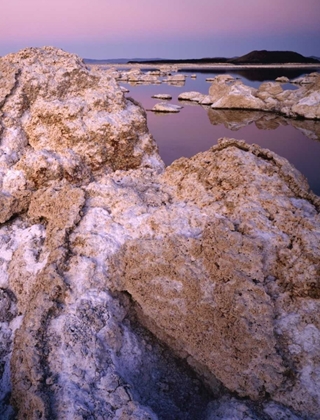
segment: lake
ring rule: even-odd
[[[147,110],[162,100],[150,98],[153,94],[166,93],[172,95],[171,103],[183,105],[183,109],[177,114],[161,114],[147,111],[147,118],[149,130],[158,144],[161,157],[167,166],[180,157],[190,157],[199,152],[207,150],[216,143],[220,137],[230,137],[244,140],[248,143],[255,143],[269,149],[286,158],[301,172],[307,177],[310,186],[314,193],[320,196],[320,121],[300,120],[289,119],[266,112],[244,111],[216,110],[191,103],[178,101],[177,97],[180,93],[188,91],[197,91],[207,95],[210,85],[205,79],[226,72],[222,71],[216,72],[211,71],[201,72],[192,69],[192,73],[185,70],[181,73],[188,75],[185,85],[181,87],[166,84],[154,85],[138,85],[134,86],[124,83],[120,83],[131,91],[126,96],[131,96],[141,104]],[[266,71],[253,70],[242,70],[236,73],[227,72],[233,76],[242,79],[244,83],[257,88],[262,81],[273,80],[277,77],[283,75],[293,78],[306,73],[306,71],[291,69],[274,69]],[[284,89],[295,89],[293,84],[282,85]],[[197,79],[191,79],[190,74],[197,74]],[[308,72],[315,72],[314,68]]]

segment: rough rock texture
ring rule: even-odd
[[[0,418],[29,419],[250,419],[319,419],[320,405],[319,381],[320,303],[320,199],[311,193],[304,178],[284,159],[267,150],[231,139],[223,139],[213,148],[190,159],[180,159],[165,170],[146,127],[145,115],[137,105],[125,99],[120,89],[108,73],[89,71],[77,57],[52,48],[26,50],[1,59],[1,163],[0,288]]]
[[[319,263],[320,259],[319,236],[319,199],[308,192],[301,176],[284,160],[269,152],[234,141],[226,141],[209,151],[189,160],[181,159],[172,164],[161,178],[163,184],[171,187],[171,201],[176,204],[161,210],[158,217],[153,216],[151,225],[157,237],[149,234],[144,238],[127,242],[115,265],[124,264],[118,275],[119,281],[141,307],[141,317],[149,328],[166,341],[203,372],[209,370],[229,389],[240,395],[258,399],[267,395],[302,412],[316,415],[319,410],[319,395],[316,384],[320,379],[317,375],[319,328]],[[181,226],[172,234],[166,232],[173,226]],[[301,220],[308,215],[307,224]]]
[[[14,214],[28,208],[29,192],[41,186],[47,186],[58,181],[70,183],[76,185],[92,178],[93,172],[135,168],[142,166],[162,168],[162,163],[157,154],[157,147],[147,131],[145,115],[143,110],[124,98],[114,80],[101,71],[88,71],[79,58],[73,55],[47,47],[43,49],[29,49],[5,57],[0,60],[0,73],[1,89],[0,93],[1,117],[0,185],[1,189],[0,222],[7,220]]]

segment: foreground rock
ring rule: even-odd
[[[305,180],[287,161],[267,150],[230,139],[221,140],[217,146],[190,159],[180,159],[165,170],[146,127],[144,112],[125,97],[107,73],[89,71],[77,57],[51,48],[26,50],[1,59],[1,199],[0,256],[1,395],[0,415],[7,419],[16,412],[18,418],[198,419],[320,419],[319,323],[320,199],[311,193]]]

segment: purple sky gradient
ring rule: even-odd
[[[293,50],[308,56],[313,55],[320,56],[320,0],[151,0],[3,0],[1,5],[0,26],[0,56],[30,46],[54,45],[88,58],[154,57],[177,58],[188,58],[242,55],[254,49],[285,50]]]

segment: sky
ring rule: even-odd
[[[46,45],[56,46],[85,58],[182,58],[227,57],[240,56],[254,50],[289,50],[298,52],[306,56],[320,56],[320,0],[123,0],[0,0],[0,56],[28,47],[40,47]]]

